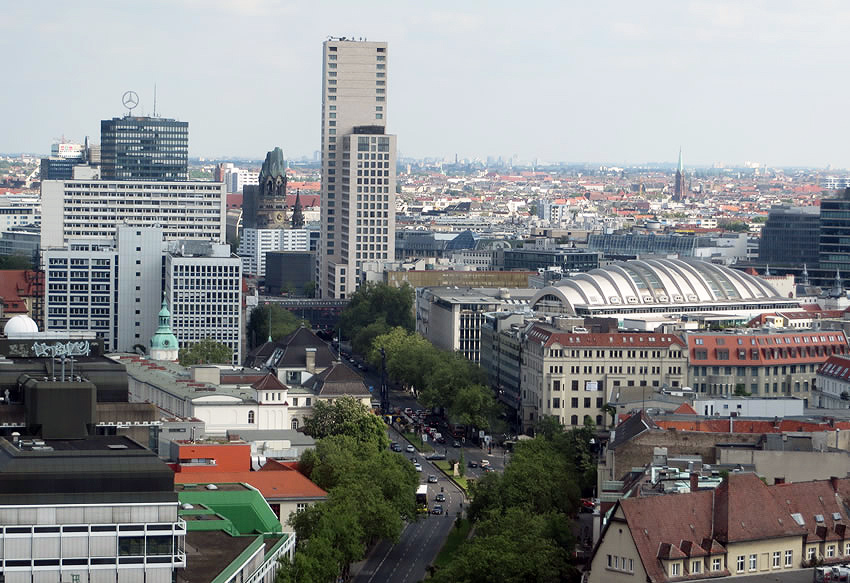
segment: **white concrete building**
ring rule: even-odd
[[[757,417],[780,418],[804,415],[804,400],[800,398],[756,398],[728,396],[730,397],[717,399],[705,398],[695,399],[692,405],[694,409],[698,414],[706,416],[731,417]]]
[[[41,222],[41,201],[38,196],[20,195],[4,195],[0,197],[0,231],[7,231],[10,227],[14,227],[32,224],[37,224]]]
[[[396,168],[396,137],[385,134],[387,110],[387,43],[358,41],[341,38],[326,41],[323,46],[322,99],[322,178],[321,233],[317,278],[320,298],[344,298],[350,296],[358,286],[360,265],[365,260],[394,260]]]
[[[233,350],[233,364],[241,363],[242,315],[241,309],[242,287],[242,267],[240,258],[231,254],[229,245],[225,244],[196,241],[170,242],[165,253],[164,289],[171,312],[171,325],[182,349],[209,337],[228,346]]]
[[[124,180],[120,181],[100,180],[77,180],[59,181],[47,180],[42,183],[42,247],[62,246],[74,237],[93,239],[112,239],[117,226],[123,223],[134,227],[161,227],[165,240],[190,239],[225,241],[226,194],[224,183],[187,181],[177,182]]]
[[[266,229],[244,228],[242,232],[237,253],[242,259],[243,270],[245,274],[262,278],[265,277],[266,267],[266,253],[273,251],[309,251],[310,243],[310,232],[306,229]]]
[[[156,329],[156,315],[161,301],[161,275],[162,229],[121,226],[115,229],[112,240],[89,240],[74,238],[62,247],[44,249],[43,262],[45,266],[45,331],[92,331],[104,340],[108,351],[132,351],[137,344],[145,347]]]

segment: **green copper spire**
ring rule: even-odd
[[[165,350],[168,351],[178,349],[178,341],[170,326],[170,312],[168,308],[167,301],[163,293],[162,307],[158,315],[159,321],[159,325],[155,333],[152,337],[150,343],[152,354],[154,350]]]

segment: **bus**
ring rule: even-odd
[[[417,512],[428,512],[428,488],[427,484],[420,484],[416,492],[416,508]]]
[[[465,436],[466,432],[466,427],[462,424],[450,424],[449,427],[452,436],[457,439],[460,439]]]

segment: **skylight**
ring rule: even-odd
[[[820,514],[817,514],[814,516],[817,523],[823,523],[824,521],[824,516]]]
[[[803,517],[802,514],[798,513],[792,513],[791,516],[797,524],[801,526],[805,526],[805,522]]]

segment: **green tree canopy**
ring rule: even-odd
[[[379,451],[388,448],[389,443],[384,422],[359,400],[351,396],[344,396],[331,402],[319,400],[314,404],[312,413],[305,421],[305,432],[316,439],[337,435],[345,435],[354,439],[363,446]]]
[[[398,288],[381,283],[368,283],[363,285],[352,295],[349,303],[340,315],[339,326],[344,336],[352,339],[352,346],[356,353],[366,354],[371,346],[372,340],[377,336],[384,333],[397,326],[412,332],[415,324],[413,313],[414,292],[407,283]],[[370,333],[359,336],[366,327],[371,327]],[[381,321],[384,326],[375,326]]]
[[[232,364],[232,349],[226,345],[218,342],[210,338],[207,338],[185,348],[180,348],[178,356],[179,363],[183,366],[190,366],[200,364],[224,364],[228,365]]]
[[[268,304],[257,307],[251,312],[246,329],[248,336],[249,350],[266,342],[269,336],[269,312],[271,312],[271,337],[273,341],[279,340],[292,333],[301,325],[309,325],[309,323],[296,317],[293,313],[278,305]]]

